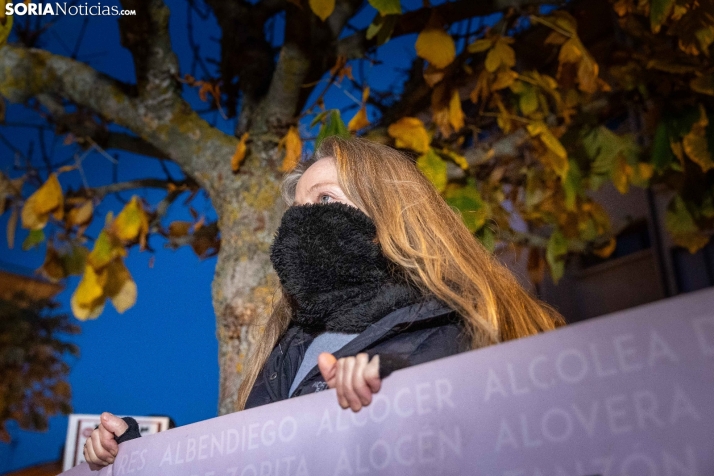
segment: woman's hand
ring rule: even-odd
[[[381,386],[381,380],[379,374],[379,356],[375,355],[370,361],[367,353],[361,353],[354,357],[347,357],[337,360],[331,353],[321,353],[318,358],[318,366],[324,379],[330,388],[336,388],[338,401],[342,408],[350,408],[355,412],[359,411],[362,407],[371,404],[372,394],[378,392]]]
[[[115,416],[107,412],[103,412],[100,417],[100,425],[95,429],[87,440],[84,446],[84,458],[90,465],[90,469],[95,470],[113,463],[118,451],[118,444],[113,437],[120,437],[128,428],[127,423],[120,418]]]

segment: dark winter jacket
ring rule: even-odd
[[[380,377],[384,378],[395,370],[452,355],[468,349],[468,342],[464,335],[461,320],[454,311],[435,300],[397,309],[371,325],[343,348],[333,354],[337,358],[352,356],[365,351],[370,357],[380,354]],[[289,398],[289,390],[306,350],[314,337],[298,326],[291,326],[273,350],[256,381],[246,403],[247,409]],[[316,365],[299,384],[292,396],[301,396],[326,389],[327,385]]]
[[[384,378],[396,370],[456,354],[468,349],[468,341],[465,337],[462,320],[454,311],[435,300],[397,309],[371,325],[345,346],[333,354],[337,359],[365,352],[371,357],[378,354],[380,358],[380,377]],[[257,379],[246,402],[246,409],[286,399],[293,380],[307,348],[315,337],[298,326],[291,326],[273,350]],[[310,394],[326,389],[327,385],[316,365],[305,377],[294,392],[293,397]],[[116,440],[120,442],[139,437],[138,425],[129,416],[125,420],[129,425],[129,430]]]

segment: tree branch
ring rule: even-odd
[[[119,18],[122,45],[130,51],[133,57],[136,73],[139,96],[146,107],[152,109],[155,113],[159,110],[170,109],[171,105],[180,97],[181,87],[178,79],[179,67],[177,58],[172,48],[168,29],[170,12],[162,0],[122,0],[122,8],[136,10],[136,16],[124,16]]]
[[[44,50],[6,45],[0,49],[0,93],[10,101],[20,103],[43,93],[54,94],[96,111],[116,122],[124,126],[136,125],[137,116],[134,102],[127,95],[122,84],[82,63],[63,56],[54,55]]]
[[[117,149],[132,153],[154,158],[159,159],[170,159],[163,151],[139,137],[125,133],[115,132],[108,132],[102,137],[97,138],[104,141],[95,141],[106,150],[111,149]]]
[[[511,8],[521,8],[532,5],[549,4],[564,4],[565,0],[481,0],[477,1],[471,0],[457,0],[459,1],[448,2],[435,7],[423,8],[405,13],[400,16],[394,28],[391,38],[395,38],[401,36],[422,31],[427,24],[433,11],[445,22],[449,25],[469,18],[483,16]],[[366,29],[339,40],[337,48],[338,54],[347,56],[348,59],[362,58],[367,50],[376,45],[376,37],[371,40],[366,40]]]
[[[223,92],[226,96],[226,107],[229,117],[234,117],[237,113],[239,92],[242,92],[240,119],[236,127],[236,135],[240,135],[249,129],[252,115],[258,103],[267,91],[275,66],[273,46],[266,40],[264,29],[267,20],[285,7],[286,1],[280,0],[262,1],[254,5],[241,1],[206,0],[206,4],[211,8],[222,32],[221,39],[221,60],[220,67]]]
[[[146,188],[167,189],[170,187],[171,182],[164,179],[150,178],[146,178],[122,182],[114,183],[82,190],[82,192],[87,193],[93,196],[101,198],[109,194],[130,190]],[[172,184],[176,186],[187,185],[186,180],[185,182]]]
[[[230,178],[230,159],[237,146],[238,140],[212,127],[183,101],[179,98],[158,117],[139,99],[130,97],[120,83],[80,62],[42,50],[6,45],[0,49],[0,93],[13,102],[23,102],[42,93],[46,93],[64,98],[95,111],[108,121],[130,130],[181,166],[185,173],[193,177],[211,193],[218,193],[222,184],[221,177]]]
[[[125,133],[108,131],[102,124],[87,120],[79,122],[76,119],[76,114],[68,114],[61,102],[48,93],[42,93],[37,95],[36,99],[50,112],[51,116],[47,118],[50,123],[54,123],[57,128],[57,133],[62,134],[68,131],[81,140],[90,139],[104,150],[117,149],[132,153],[160,159],[170,159],[167,155],[155,147],[139,137]]]
[[[520,154],[519,148],[529,139],[529,135],[525,128],[521,128],[508,135],[499,137],[497,140],[486,143],[480,144],[465,151],[464,156],[471,167],[480,165],[495,158],[507,156],[514,157]]]
[[[337,58],[336,41],[340,33],[363,0],[343,0],[337,2],[333,12],[324,23],[308,8],[301,9],[293,5],[286,6],[285,39],[267,94],[256,110],[255,123],[259,132],[264,132],[276,127],[280,128],[291,122],[304,105],[314,86],[308,87],[302,85],[317,82],[335,63]]]

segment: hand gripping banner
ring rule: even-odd
[[[385,379],[370,406],[357,413],[339,408],[334,390],[232,414],[122,443],[115,464],[94,473],[84,463],[62,474],[71,475],[301,476],[312,475],[363,475],[590,476],[714,476],[714,290],[710,289],[647,305],[541,335],[454,356],[400,371]]]

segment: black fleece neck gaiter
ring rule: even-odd
[[[394,276],[390,263],[384,256],[376,239],[376,228],[371,219],[357,208],[341,203],[313,204],[290,207],[284,215],[271,248],[270,258],[284,290],[294,309],[293,322],[311,331],[360,332],[394,310],[419,301],[419,292]]]

